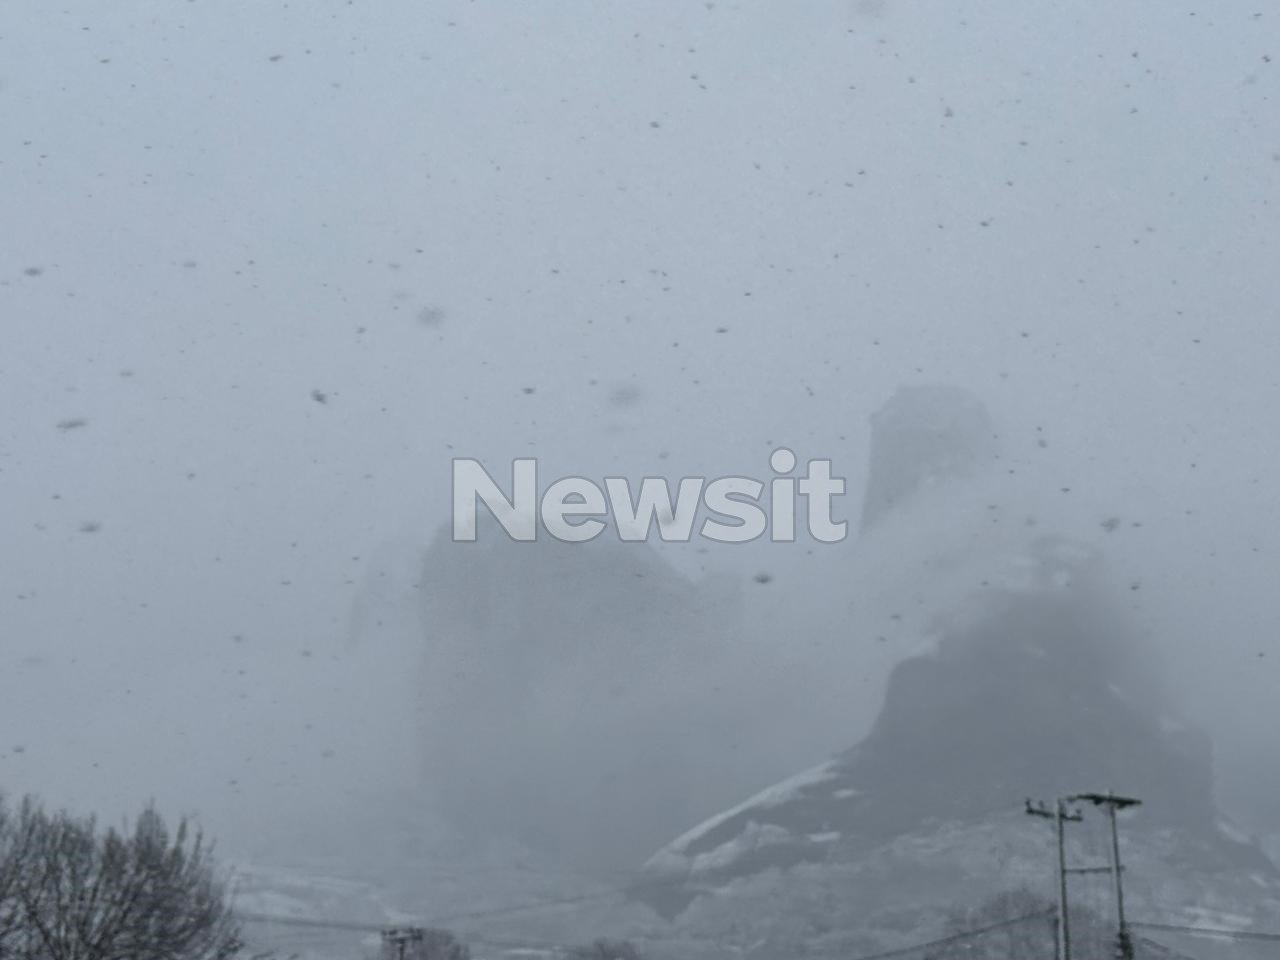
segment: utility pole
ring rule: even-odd
[[[1116,903],[1118,928],[1117,945],[1117,960],[1133,960],[1133,947],[1125,916],[1122,883],[1122,875],[1123,869],[1120,858],[1117,822],[1117,811],[1140,805],[1141,801],[1135,798],[1118,796],[1109,790],[1106,794],[1092,793],[1078,795],[1069,799],[1090,802],[1097,806],[1106,806],[1108,814],[1111,834],[1111,871],[1113,878]]]
[[[412,942],[421,942],[424,938],[424,932],[421,928],[413,927],[393,928],[382,931],[382,940],[385,945],[394,945],[397,951],[397,960],[405,960],[406,946]]]
[[[1056,831],[1058,886],[1058,919],[1055,942],[1057,960],[1071,960],[1071,949],[1068,913],[1067,878],[1068,870],[1066,864],[1064,827],[1066,822],[1077,822],[1083,820],[1083,815],[1076,811],[1067,812],[1065,799],[1059,798],[1051,812],[1043,802],[1034,808],[1029,798],[1026,802],[1026,812],[1031,815],[1038,816],[1054,820]]]

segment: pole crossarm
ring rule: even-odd
[[[1064,798],[1070,802],[1089,802],[1097,806],[1109,805],[1119,810],[1143,804],[1141,800],[1135,798],[1119,796],[1109,792],[1104,794],[1100,793],[1083,793]]]
[[[1032,815],[1044,817],[1055,821],[1059,814],[1042,801],[1036,806],[1032,806],[1032,800],[1026,799],[1026,812]],[[1078,811],[1073,811],[1069,813],[1063,812],[1061,816],[1062,821],[1078,822],[1083,820],[1083,814]],[[1064,798],[1068,801],[1072,798]]]

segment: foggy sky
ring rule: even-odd
[[[1043,513],[1082,528],[1113,514],[1141,520],[1150,537],[1125,548],[1152,624],[1165,630],[1190,701],[1222,741],[1265,740],[1277,722],[1275,417],[1280,349],[1275,233],[1280,171],[1276,15],[1256,4],[965,2],[469,3],[44,3],[8,0],[0,26],[0,790],[117,814],[151,797],[241,837],[290,808],[408,782],[395,736],[413,642],[405,609],[398,648],[354,638],[352,605],[367,593],[371,557],[409,558],[448,516],[450,457],[475,456],[499,471],[515,457],[537,455],[547,475],[765,473],[770,444],[833,460],[851,484],[845,518],[856,519],[870,414],[901,382],[968,386],[992,408],[1009,466],[1035,475]],[[738,550],[664,549],[685,571],[773,569],[780,604],[808,610],[802,549],[758,544]]]

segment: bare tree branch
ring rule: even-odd
[[[28,798],[15,816],[0,805],[0,960],[231,960],[243,947],[224,884],[218,879],[205,838],[183,819],[172,836],[154,807],[143,810],[130,833],[99,830],[93,818],[75,818],[64,812],[49,814]]]

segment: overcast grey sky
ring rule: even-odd
[[[393,712],[350,731],[345,714],[383,700],[369,679],[399,676],[393,655],[350,646],[351,609],[372,556],[424,542],[449,513],[449,458],[470,455],[499,467],[528,454],[556,474],[765,472],[769,443],[835,460],[857,497],[865,467],[868,416],[900,383],[949,382],[970,388],[992,407],[1010,461],[1112,513],[1142,518],[1152,537],[1133,549],[1152,623],[1178,629],[1172,642],[1218,732],[1274,729],[1277,521],[1275,429],[1280,340],[1276,236],[1280,151],[1277,15],[1258,2],[962,3],[957,0],[807,0],[803,3],[208,2],[7,2],[0,20],[0,788],[115,811],[150,796],[223,824],[384,768],[396,751],[361,738],[399,722]],[[717,552],[713,561],[734,569],[766,562],[756,553]],[[784,569],[796,555],[773,547],[766,560]]]

